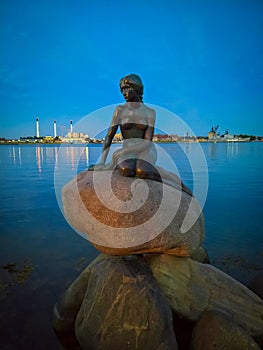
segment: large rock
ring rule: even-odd
[[[249,336],[246,332],[233,321],[228,314],[221,312],[217,310],[209,310],[204,313],[201,318],[196,324],[193,330],[191,344],[191,350],[212,350],[217,349],[224,350],[260,350],[259,345],[255,342],[253,338]]]
[[[172,308],[176,313],[192,321],[197,321],[205,310],[212,309],[217,309],[229,313],[233,321],[243,328],[252,336],[259,336],[263,335],[263,300],[243,285],[225,273],[210,265],[200,263],[189,258],[180,258],[163,254],[161,255],[148,255],[144,257],[152,269],[153,274]]]
[[[99,250],[110,255],[125,255],[145,253],[164,253],[180,256],[190,256],[196,252],[204,238],[204,222],[200,206],[196,199],[180,189],[180,187],[173,187],[153,180],[122,176],[117,169],[113,171],[84,171],[63,187],[62,195],[64,212],[69,223],[82,235],[86,238]]]
[[[177,345],[173,329],[172,312],[167,302],[161,293],[148,265],[139,256],[117,257],[111,257],[101,254],[93,263],[86,268],[75,282],[70,286],[61,302],[55,307],[54,318],[54,326],[57,331],[65,331],[75,328],[76,337],[83,350],[114,350],[118,349],[159,350],[177,350]]]

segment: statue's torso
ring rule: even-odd
[[[123,138],[126,139],[135,138],[144,139],[144,135],[146,130],[148,126],[154,126],[154,117],[151,109],[147,107],[141,102],[137,108],[126,106],[128,105],[123,105],[121,110],[119,122],[120,127]]]

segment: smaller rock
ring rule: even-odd
[[[191,255],[191,259],[194,260],[199,261],[197,262],[203,263],[210,264],[210,259],[208,253],[206,249],[203,245],[200,245]]]
[[[216,349],[223,350],[260,350],[260,348],[253,338],[248,335],[243,329],[233,322],[229,315],[218,310],[210,310],[205,312],[201,318],[196,324],[193,330],[191,344],[191,350],[212,350]]]
[[[209,309],[217,309],[228,312],[233,320],[240,326],[245,329],[248,334],[254,337],[259,337],[263,336],[263,300],[245,286],[240,283],[230,276],[211,265],[200,263],[189,258],[181,258],[164,254],[158,255],[147,255],[143,257],[151,267],[153,274],[167,299],[173,311],[185,318],[194,321],[198,321],[204,312]]]
[[[157,283],[153,277],[149,267],[140,256],[112,257],[101,254],[84,270],[76,281],[70,286],[61,302],[56,305],[54,314],[54,327],[58,333],[74,329],[77,340],[83,350],[104,350],[131,349],[144,350],[148,349],[165,350],[174,350],[178,349],[173,327],[172,312]]]

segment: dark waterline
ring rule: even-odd
[[[1,176],[0,189],[1,196],[0,221],[0,301],[1,305],[0,322],[0,349],[59,349],[60,345],[52,329],[52,309],[61,294],[98,253],[89,243],[77,234],[66,222],[58,206],[54,188],[54,167],[59,155],[59,146],[47,145],[10,146],[4,145],[0,147],[0,172]],[[207,161],[209,176],[209,186],[207,199],[204,208],[206,231],[205,244],[213,264],[246,284],[263,266],[262,236],[263,212],[263,143],[245,143],[213,144],[201,144]],[[181,177],[189,187],[193,189],[193,177],[189,155],[195,155],[199,144],[164,144],[160,146],[174,159]],[[76,172],[86,169],[88,165],[96,162],[101,150],[101,145],[91,145],[88,149],[77,146],[66,146],[64,152],[66,169]],[[160,166],[169,167],[166,158],[160,158]],[[195,167],[201,179],[206,169]]]

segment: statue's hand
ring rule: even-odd
[[[100,164],[93,164],[89,166],[88,170],[91,171],[96,171],[103,170],[105,166],[103,163],[98,163]]]

